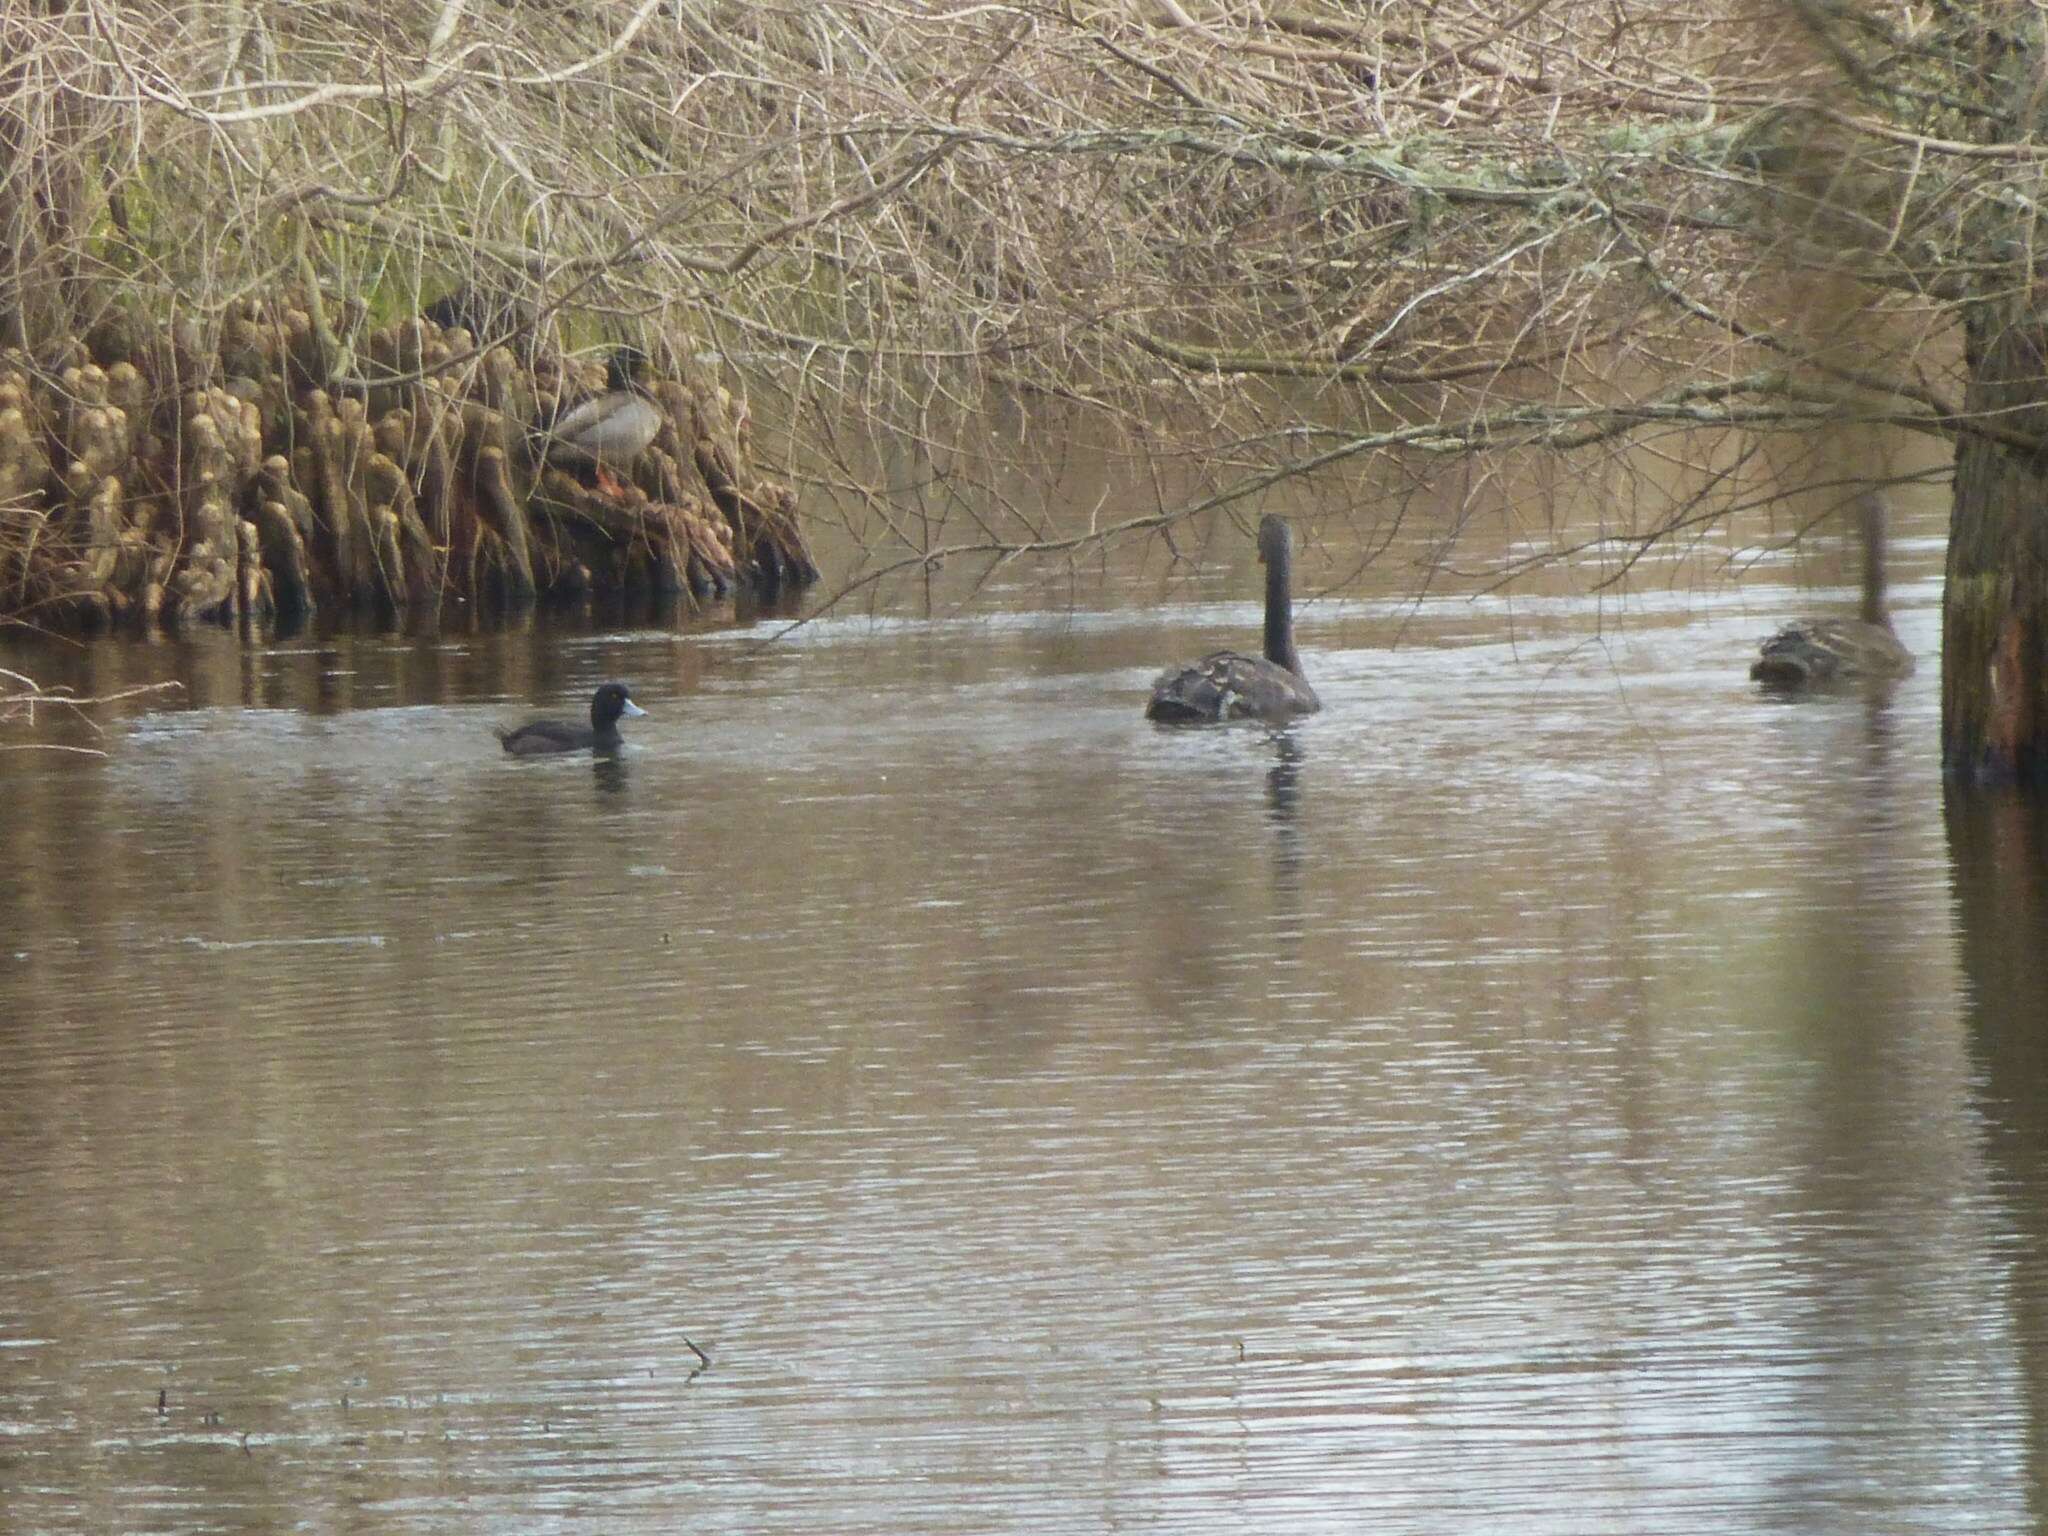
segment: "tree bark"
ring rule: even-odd
[[[2044,449],[2027,455],[1966,431],[1958,447],[1944,598],[1942,740],[1945,771],[1956,784],[2048,786],[2048,321],[2031,316],[2018,323],[1986,309],[1966,319],[1966,344],[1971,373],[1967,412],[2037,437]]]

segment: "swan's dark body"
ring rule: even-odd
[[[1211,723],[1247,719],[1278,723],[1319,710],[1321,701],[1305,679],[1293,636],[1291,608],[1291,534],[1285,521],[1270,515],[1262,520],[1259,532],[1259,552],[1267,568],[1263,657],[1231,651],[1217,651],[1158,677],[1145,712],[1148,719],[1169,724]]]
[[[1786,692],[1823,689],[1834,685],[1902,677],[1914,671],[1914,658],[1895,634],[1885,600],[1886,504],[1877,492],[1866,491],[1857,498],[1857,510],[1865,548],[1862,606],[1860,619],[1824,618],[1795,620],[1765,640],[1749,674],[1753,680]]]
[[[553,416],[544,415],[533,428],[537,451],[550,462],[569,468],[628,470],[658,435],[664,417],[661,409],[637,381],[636,370],[647,363],[646,355],[633,346],[621,346],[608,358],[606,390]]]
[[[1854,620],[1818,619],[1793,622],[1763,642],[1760,656],[1750,669],[1753,680],[1788,689],[1824,687],[1834,683],[1902,677],[1914,671],[1915,660],[1888,626]]]
[[[633,702],[625,684],[608,683],[598,688],[592,698],[589,726],[562,721],[536,720],[509,731],[496,732],[504,750],[515,755],[536,755],[615,747],[623,741],[617,724],[622,716],[640,716],[647,713]]]

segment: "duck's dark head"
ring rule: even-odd
[[[607,362],[607,388],[611,391],[635,390],[638,386],[640,371],[651,367],[651,360],[643,350],[633,344],[621,344],[611,353]]]
[[[614,682],[601,685],[594,694],[591,709],[591,718],[594,729],[604,731],[614,728],[621,716],[638,717],[647,713],[633,701],[626,685]]]

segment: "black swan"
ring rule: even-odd
[[[1750,670],[1751,678],[1770,687],[1788,691],[1822,688],[1838,683],[1900,678],[1914,671],[1914,659],[1894,631],[1886,603],[1885,540],[1886,502],[1876,491],[1865,491],[1855,499],[1865,548],[1862,606],[1860,619],[1823,618],[1795,620],[1762,642],[1760,654]]]
[[[1293,637],[1291,605],[1291,532],[1284,520],[1270,514],[1261,520],[1258,538],[1260,557],[1267,567],[1263,657],[1254,657],[1231,651],[1214,652],[1189,665],[1166,672],[1155,682],[1145,713],[1150,720],[1170,724],[1205,723],[1248,719],[1277,723],[1319,710],[1321,701],[1302,675],[1302,665]]]

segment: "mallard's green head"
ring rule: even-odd
[[[639,372],[651,366],[651,361],[644,351],[632,344],[623,344],[614,349],[607,362],[606,388],[611,391],[629,391],[637,388]]]

